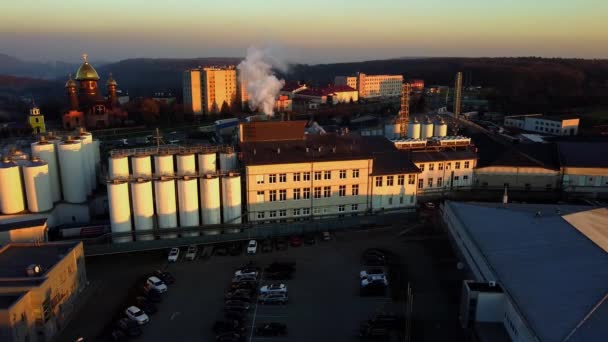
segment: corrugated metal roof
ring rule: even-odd
[[[608,168],[608,154],[605,152],[608,151],[608,142],[559,142],[558,145],[560,161],[562,166],[567,167],[587,167]]]

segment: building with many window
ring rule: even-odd
[[[358,91],[358,97],[362,99],[377,98],[382,98],[397,97],[401,96],[403,79],[403,75],[367,75],[363,73],[359,73],[355,76],[336,76],[334,82],[336,86],[348,86]]]
[[[473,184],[474,169],[477,161],[477,153],[468,147],[460,149],[426,150],[416,150],[411,152],[411,159],[416,165],[420,171],[417,181],[417,191],[418,195],[427,194],[442,193],[448,191],[471,188]]]
[[[246,94],[242,96],[241,92],[246,90],[240,86],[237,80],[237,69],[233,66],[224,66],[222,67],[208,67],[185,70],[183,77],[183,91],[185,111],[190,114],[199,115],[217,114],[223,111],[241,111]]]
[[[577,195],[585,195],[591,197],[599,197],[606,198],[608,195],[608,157],[605,152],[608,151],[608,143],[604,142],[558,142],[557,147],[559,154],[562,178],[562,187],[565,192]]]
[[[578,135],[579,118],[573,117],[555,117],[545,116],[541,114],[529,114],[525,115],[506,116],[504,119],[504,123],[505,127],[512,127],[527,131],[551,135],[563,136]]]

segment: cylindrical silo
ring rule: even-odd
[[[51,188],[53,202],[61,201],[61,187],[60,176],[58,167],[56,150],[53,142],[47,141],[43,136],[39,141],[31,144],[31,155],[37,157],[46,162],[48,166]]]
[[[131,158],[132,176],[136,178],[140,177],[147,178],[151,177],[152,171],[151,160],[151,156],[133,156]]]
[[[447,125],[444,120],[440,120],[434,127],[434,131],[433,136],[440,137],[445,137],[447,134]]]
[[[200,179],[201,214],[202,218],[202,225],[212,225],[221,224],[221,215],[220,182],[218,177],[208,175]],[[205,235],[210,232],[205,231]],[[220,233],[218,231],[214,233]]]
[[[0,212],[3,214],[13,214],[21,212],[25,210],[25,208],[20,171],[18,165],[7,157],[3,157],[0,163]]]
[[[179,211],[180,227],[190,227],[199,226],[199,210],[198,187],[197,178],[191,178],[188,176],[184,176],[184,178],[178,180],[177,183],[178,187],[179,205]],[[199,236],[198,232],[188,232],[183,234],[184,237]]]
[[[85,159],[87,166],[86,165],[89,176],[88,184],[91,192],[97,188],[96,179],[96,170],[95,151],[94,153],[95,145],[93,142],[93,137],[91,133],[81,130],[80,135],[83,145],[83,151],[86,158]]]
[[[154,182],[156,211],[158,224],[159,229],[177,228],[177,215],[176,206],[175,183],[174,179],[169,177],[162,177]],[[162,234],[161,238],[176,238],[178,234],[172,233],[170,234]]]
[[[85,184],[85,188],[88,195],[92,194],[92,187],[90,174],[91,174],[90,164],[89,159],[88,153],[90,150],[90,142],[87,142],[85,136],[79,136],[75,138],[80,141],[81,145],[82,166],[81,171],[82,169],[82,177]]]
[[[214,151],[209,153],[198,154],[198,161],[199,173],[202,175],[212,173],[217,173],[217,155]]]
[[[93,147],[94,169],[94,175],[95,179],[94,181],[95,183],[94,188],[97,188],[99,184],[99,180],[98,176],[100,173],[101,162],[100,157],[100,144],[99,140],[93,140]]]
[[[53,202],[51,186],[51,180],[49,172],[49,167],[47,163],[37,157],[32,157],[31,161],[22,167],[28,208],[32,212],[42,212],[51,210],[53,206]]]
[[[169,176],[173,176],[175,172],[174,171],[174,166],[173,155],[169,154],[165,154],[163,155],[158,155],[154,156],[154,160],[155,172],[158,175]]]
[[[241,214],[242,216],[241,207],[241,187],[240,176],[237,174],[229,174],[229,175],[222,177],[222,203],[223,223],[228,224],[240,224],[242,221]]]
[[[421,128],[420,124],[417,120],[413,119],[415,120],[409,122],[408,124],[408,128],[407,137],[413,139],[420,139],[420,134]]]
[[[120,178],[124,179],[128,178],[129,174],[128,157],[124,156],[118,156],[109,158],[108,173],[110,179]]]
[[[133,212],[134,226],[135,232],[150,231],[154,230],[154,204],[152,186],[152,181],[140,178],[131,183],[131,197]],[[146,240],[153,240],[154,236],[151,234],[137,234],[135,239],[139,241]],[[148,164],[150,160],[148,156]]]
[[[180,175],[196,175],[196,162],[194,154],[180,154],[176,156],[177,172]]]
[[[384,135],[387,139],[392,140],[400,138],[400,133],[401,131],[400,124],[399,124],[395,122],[389,122],[391,123],[386,123],[384,127]]]
[[[236,153],[234,152],[221,152],[219,153],[220,163],[220,170],[223,172],[227,172],[237,170],[238,166],[238,162]]]
[[[76,140],[68,137],[65,141],[58,143],[58,157],[60,169],[63,196],[65,201],[69,203],[82,203],[86,202],[87,194],[86,184],[84,179],[85,177],[82,170],[83,166],[82,145],[79,139]]]
[[[421,134],[420,138],[423,139],[427,139],[432,137],[433,135],[433,123],[429,120],[428,120],[422,124],[421,130]]]
[[[130,233],[132,229],[130,208],[129,201],[129,187],[127,181],[113,180],[107,184],[108,201],[110,217],[111,229],[112,233]],[[130,234],[125,236],[113,237],[113,242],[118,243],[133,241],[132,235]]]

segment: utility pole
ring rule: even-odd
[[[456,75],[454,94],[454,106],[453,110],[454,116],[454,127],[455,133],[457,136],[459,129],[459,122],[461,111],[462,84],[462,72],[458,72]]]
[[[405,316],[406,323],[405,326],[405,336],[404,341],[407,342],[411,342],[412,319],[413,305],[413,293],[410,282],[408,282],[407,287],[406,309]]]

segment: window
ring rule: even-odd
[[[269,183],[276,183],[276,174],[270,174],[269,177]]]
[[[414,201],[414,196],[410,196],[409,199],[410,197],[410,203],[413,203]]]
[[[430,163],[429,166],[428,170],[430,171],[434,171],[434,163]]]
[[[393,199],[394,198],[390,197],[388,199],[388,205],[392,205],[393,203]]]
[[[339,173],[339,178],[341,179],[345,179],[346,177],[346,170],[340,170]]]
[[[404,202],[404,197],[402,196],[400,196],[399,201],[400,204],[403,204]]]
[[[264,201],[264,191],[257,191],[257,195],[256,202],[261,203],[265,202]]]
[[[314,198],[321,198],[321,187],[315,187],[314,190]]]
[[[283,183],[286,182],[286,174],[284,173],[280,174],[279,175],[279,182]]]
[[[323,196],[326,197],[331,197],[331,187],[329,186],[325,186],[323,190]]]
[[[470,164],[470,162],[469,161],[465,161],[464,164],[464,168],[467,169],[469,168]]]
[[[429,187],[432,187],[433,185],[433,178],[429,178],[427,181]]]
[[[277,194],[276,190],[270,190],[269,193],[269,201],[272,202],[273,202],[277,200],[276,194]]]
[[[399,175],[398,177],[397,184],[401,186],[404,185],[404,175]]]
[[[256,183],[259,184],[264,184],[264,175],[256,175]]]
[[[311,178],[309,177],[311,176],[310,172],[304,172],[303,175],[303,180],[306,181],[310,181]]]
[[[355,178],[359,178],[359,169],[356,169],[352,170],[352,177]]]
[[[301,193],[299,188],[295,188],[297,189],[293,189],[293,199],[296,200],[300,200],[301,198]]]
[[[351,211],[357,211],[358,209],[358,204],[352,204],[351,207]]]
[[[310,199],[310,188],[304,188],[303,191],[303,199]]]
[[[449,170],[451,167],[451,163],[446,163],[446,170]]]
[[[423,188],[423,179],[419,179],[418,182],[418,188],[421,189]]]
[[[305,215],[310,215],[310,208],[303,208],[302,210],[302,214]]]
[[[394,176],[387,176],[387,186],[393,186],[394,184]]]
[[[299,182],[301,178],[301,174],[299,173],[293,173],[293,181],[295,182]]]
[[[319,171],[315,171],[314,174],[314,180],[321,180],[321,172]]]
[[[277,215],[276,211],[270,211],[269,213],[269,217],[272,217],[270,218],[276,217],[276,213]]]
[[[321,212],[320,208],[313,208],[313,214],[315,215],[319,215]]]
[[[286,215],[286,211],[287,210],[283,209],[279,211],[279,216],[281,217],[285,217]]]
[[[301,210],[298,208],[294,209],[293,210],[293,216],[300,216],[300,214]]]
[[[383,179],[383,177],[379,176],[381,177],[376,177],[375,179],[375,183],[376,187],[382,187]]]
[[[280,190],[279,191],[279,201],[285,201],[286,199],[286,190],[284,189]]]
[[[408,184],[414,184],[415,182],[415,175],[408,175]]]
[[[454,176],[454,181],[458,181],[459,180],[459,176]]]
[[[441,187],[442,185],[442,177],[438,177],[437,182],[437,187]]]
[[[420,171],[424,171],[424,169],[425,165],[423,164],[419,164],[418,167],[420,170]]]
[[[340,185],[339,188],[339,196],[341,197],[345,196],[346,192],[346,186],[344,185]]]
[[[339,205],[338,207],[338,211],[340,212],[344,212],[345,210],[345,205]]]
[[[443,170],[443,168],[444,164],[442,163],[438,163],[438,170]]]
[[[354,196],[359,195],[359,185],[357,184],[353,185],[352,186],[352,195]]]
[[[326,180],[330,180],[331,178],[331,171],[324,171],[324,179]]]
[[[455,169],[460,169],[460,167],[461,163],[459,162],[455,162]]]
[[[260,219],[264,219],[265,215],[265,213],[263,212],[258,212],[257,214],[257,218]]]
[[[468,179],[468,175],[464,175],[463,178],[464,181],[467,181]]]

